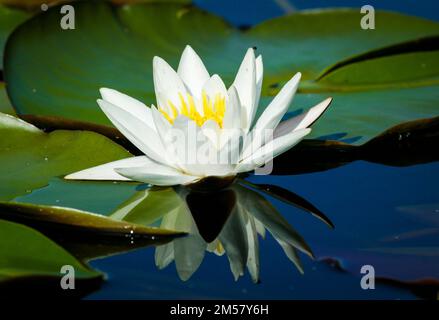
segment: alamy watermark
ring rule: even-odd
[[[363,290],[374,290],[375,288],[375,270],[373,266],[371,265],[363,265],[361,268],[360,273],[365,275],[361,277],[360,285]]]
[[[361,14],[365,15],[361,18],[360,25],[363,30],[370,30],[368,29],[374,30],[375,28],[375,10],[373,6],[369,5],[365,5],[360,9]]]
[[[73,266],[69,265],[65,265],[61,268],[60,272],[63,276],[61,278],[60,285],[63,290],[74,290],[75,288],[75,269]]]
[[[60,8],[60,16],[61,14],[60,21],[60,27],[64,30],[74,30],[75,28],[75,10],[73,5],[69,5],[65,4],[67,5],[62,5]],[[41,9],[42,11],[46,11],[50,8],[47,4],[44,3],[42,4],[41,5]]]

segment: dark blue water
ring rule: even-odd
[[[350,7],[359,8],[365,5],[372,5],[376,9],[389,10],[417,16],[439,21],[439,2],[435,0],[402,0],[398,1],[394,0],[301,0],[224,0],[220,1],[216,0],[194,0],[197,5],[209,11],[222,16],[231,23],[238,26],[245,25],[252,25],[271,18],[283,15],[293,9],[298,10],[321,8],[344,7]]]
[[[105,298],[262,298],[329,299],[335,298],[352,299],[372,298],[377,299],[403,299],[416,297],[408,289],[401,289],[378,282],[375,290],[364,290],[360,288],[361,265],[373,265],[377,275],[394,279],[411,281],[430,276],[439,276],[439,191],[437,187],[439,176],[439,163],[433,163],[404,167],[393,167],[359,161],[338,168],[316,173],[277,177],[252,177],[253,182],[270,183],[282,186],[304,197],[325,213],[335,224],[334,231],[308,214],[274,199],[270,200],[287,220],[305,239],[317,257],[316,262],[301,253],[305,274],[301,275],[286,257],[280,247],[271,236],[260,242],[261,284],[253,284],[248,273],[235,283],[226,257],[207,253],[201,266],[189,281],[183,282],[178,278],[174,263],[159,272],[154,265],[154,248],[149,248],[92,262],[93,266],[109,274],[109,280],[101,290],[88,297],[92,299]],[[339,260],[343,270],[339,270],[322,261],[328,257]]]

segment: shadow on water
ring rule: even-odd
[[[272,175],[292,175],[329,170],[360,160],[392,166],[407,166],[432,162],[439,160],[439,127],[439,117],[435,117],[402,123],[387,130],[362,145],[357,146],[334,140],[304,140],[294,148],[276,158],[274,162]]]

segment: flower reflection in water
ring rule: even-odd
[[[313,258],[312,251],[303,238],[288,222],[266,198],[259,193],[238,183],[234,183],[229,188],[214,192],[206,193],[191,191],[185,187],[171,188],[151,188],[142,191],[119,208],[111,217],[127,220],[132,222],[154,224],[162,228],[186,232],[187,236],[177,238],[171,242],[157,247],[155,253],[155,265],[160,269],[167,268],[174,260],[179,278],[184,281],[189,279],[197,270],[203,261],[206,251],[221,256],[226,256],[229,261],[232,274],[236,280],[244,274],[246,267],[254,283],[259,282],[260,265],[259,252],[259,241],[265,238],[267,230],[279,244],[285,254],[302,274],[303,269],[299,256],[299,251]]]

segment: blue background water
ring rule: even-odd
[[[278,3],[287,3],[293,8],[297,10],[320,8],[343,7],[361,7],[365,5],[372,5],[376,9],[390,10],[435,20],[439,20],[439,2],[435,0],[337,0],[257,0],[195,0],[195,3],[200,7],[224,17],[230,22],[235,25],[252,25],[271,18],[283,15],[287,11]]]

